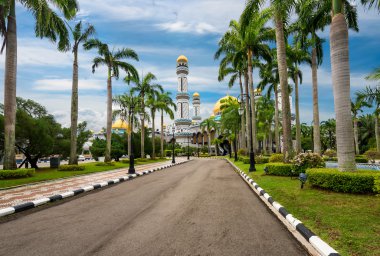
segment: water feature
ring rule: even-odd
[[[380,166],[379,164],[363,163],[357,163],[356,165],[357,169],[368,170],[373,170],[380,171]],[[336,168],[338,167],[338,163],[336,162],[326,162],[326,168]]]

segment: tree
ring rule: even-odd
[[[16,169],[15,156],[16,95],[17,59],[17,41],[16,18],[16,3],[20,3],[25,8],[32,13],[36,22],[35,31],[36,36],[41,38],[46,37],[55,43],[58,39],[58,49],[63,51],[67,50],[66,45],[68,38],[68,32],[63,21],[50,5],[54,5],[55,9],[61,12],[65,18],[70,19],[74,17],[78,9],[77,1],[73,0],[55,0],[39,1],[25,0],[21,1],[11,0],[3,0],[0,4],[0,32],[4,40],[1,52],[6,48],[4,80],[4,144],[4,160],[3,169]]]
[[[109,49],[109,45],[104,43],[97,39],[89,39],[84,45],[84,49],[88,50],[93,49],[97,49],[99,56],[94,58],[93,61],[92,72],[94,73],[96,69],[101,65],[106,65],[108,73],[107,76],[107,115],[106,138],[106,142],[105,162],[111,162],[111,146],[112,112],[112,77],[119,78],[119,69],[124,70],[127,74],[127,79],[138,79],[138,74],[134,66],[127,62],[122,60],[128,59],[132,59],[138,61],[138,56],[132,49],[126,48],[119,49],[115,51]]]
[[[333,119],[329,119],[326,121],[322,121],[321,124],[322,144],[325,150],[329,148],[331,149],[335,149],[337,141],[336,140],[336,121]]]
[[[174,120],[174,115],[173,108],[175,112],[177,108],[177,107],[172,98],[171,97],[171,93],[169,92],[165,92],[163,93],[158,95],[158,97],[157,101],[159,102],[158,109],[161,113],[161,119],[160,140],[160,147],[161,157],[165,157],[164,152],[164,113],[168,114],[170,118],[170,119]]]
[[[208,138],[208,152],[211,156],[211,133],[212,129],[214,129],[216,125],[216,123],[212,117],[206,119],[201,122],[200,126],[202,130],[202,132],[206,131]]]
[[[262,97],[258,99],[257,104],[257,109],[258,115],[257,115],[259,131],[261,131],[261,132],[263,136],[263,148],[264,154],[267,154],[267,143],[269,140],[269,149],[271,154],[272,144],[272,133],[271,128],[274,116],[274,105],[275,105],[274,101],[267,97]]]
[[[141,120],[141,158],[145,158],[144,142],[145,134],[145,119],[147,119],[147,115],[145,114],[146,98],[150,95],[161,93],[163,92],[163,89],[161,85],[153,83],[156,79],[155,75],[149,72],[149,73],[144,76],[141,77],[141,82],[138,76],[134,77],[126,77],[125,80],[127,83],[131,82],[135,85],[132,89],[131,88],[132,92],[137,92],[140,100],[141,114],[140,116]]]
[[[74,30],[68,25],[70,30],[73,41],[72,50],[74,56],[73,67],[72,89],[71,102],[71,137],[70,141],[71,143],[69,164],[78,164],[77,153],[77,142],[78,120],[78,53],[80,45],[84,43],[95,33],[95,29],[92,25],[88,24],[84,29],[82,25],[82,20],[75,25]]]
[[[365,107],[371,107],[371,105],[364,101],[364,99],[360,97],[357,97],[356,100],[351,102],[351,110],[353,118],[354,128],[354,132],[355,138],[354,136],[355,146],[355,151],[357,155],[360,153],[359,146],[359,140],[358,121],[358,114],[361,112],[363,112],[362,108]]]
[[[240,124],[241,122],[241,117],[239,114],[239,109],[241,106],[237,101],[232,99],[233,98],[229,98],[226,100],[222,100],[225,102],[221,102],[221,109],[222,113],[221,120],[221,130],[226,131],[226,134],[230,134],[230,136],[229,136],[233,142],[235,155],[235,160],[237,157],[237,151],[236,138],[237,134],[241,128]]]

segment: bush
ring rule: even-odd
[[[111,162],[98,162],[100,163],[96,163],[95,166],[115,166],[115,163]]]
[[[240,156],[247,156],[248,154],[247,149],[242,148],[238,150],[237,154]]]
[[[375,149],[371,149],[367,151],[364,154],[367,159],[372,162],[374,162],[374,160],[379,159],[380,159],[380,153],[376,151],[378,150]]]
[[[321,169],[307,169],[308,181],[312,186],[337,192],[354,193],[380,193],[380,173],[375,171],[360,171],[360,170],[353,172],[342,172],[335,169],[329,169],[325,168]]]
[[[269,157],[267,156],[258,155],[260,156],[256,156],[255,159],[256,164],[264,164],[269,162]]]
[[[325,163],[323,159],[319,154],[315,153],[300,153],[294,158],[292,162],[293,164],[293,168],[296,173],[300,173],[305,171],[306,169],[311,168],[320,168],[325,167]]]
[[[120,161],[122,162],[120,163],[129,164],[130,160],[128,159],[124,159]]]
[[[85,166],[81,165],[61,165],[58,169],[58,171],[81,171],[85,170]]]
[[[280,176],[293,176],[294,174],[292,171],[293,167],[292,164],[276,163],[271,163],[266,165],[267,169],[267,174],[271,175]]]
[[[335,150],[331,149],[327,149],[324,153],[324,155],[330,158],[335,157],[337,156],[337,152]]]
[[[171,157],[172,155],[172,150],[165,150],[165,153],[164,153],[166,157]]]
[[[14,170],[0,170],[0,179],[13,179],[29,177],[33,176],[35,173],[35,169],[18,169]]]
[[[136,157],[135,162],[148,162],[148,159],[146,158],[137,158]]]
[[[209,154],[207,153],[201,153],[200,152],[199,157],[209,157]]]
[[[275,163],[279,162],[282,163],[284,159],[284,155],[282,154],[272,154],[269,159],[270,164],[271,163]]]
[[[358,156],[356,157],[355,158],[355,162],[358,163],[368,163],[368,159],[362,156]]]

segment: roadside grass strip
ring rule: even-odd
[[[6,216],[11,214],[20,212],[37,207],[44,204],[61,200],[65,198],[71,197],[87,192],[105,187],[111,185],[119,183],[126,181],[131,180],[137,177],[142,176],[161,170],[177,165],[185,163],[192,160],[185,160],[180,162],[175,163],[167,164],[163,166],[156,167],[152,169],[139,172],[118,178],[107,181],[102,182],[92,185],[87,185],[81,188],[55,195],[34,200],[29,202],[25,202],[21,204],[5,208],[0,209],[0,217]]]
[[[228,159],[226,159],[231,165],[250,186],[251,188],[256,190],[257,193],[263,201],[266,201],[276,209],[278,213],[280,213],[282,217],[306,239],[312,246],[314,248],[323,256],[339,256],[340,254],[334,249],[321,239],[309,229],[299,220],[293,217],[293,215],[288,212],[282,205],[277,202],[263,189],[251,178],[248,175],[235,165]]]

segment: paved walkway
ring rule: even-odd
[[[169,168],[161,172],[157,172],[93,193],[34,212],[0,224],[0,255],[34,255],[39,256],[50,255],[67,256],[76,255],[87,256],[100,255],[105,256],[124,255],[207,255],[228,256],[232,255],[295,256],[308,255],[288,231],[258,198],[226,161],[209,159],[197,159],[190,162]]]
[[[95,173],[81,176],[38,183],[39,184],[28,185],[11,189],[4,190],[0,190],[0,209],[30,201],[63,193],[87,186],[118,178],[125,176],[129,168],[124,168],[111,171]],[[135,166],[136,172],[139,172],[152,169],[157,167],[166,165],[172,161],[161,162]],[[185,159],[178,158],[177,161],[182,161]]]

